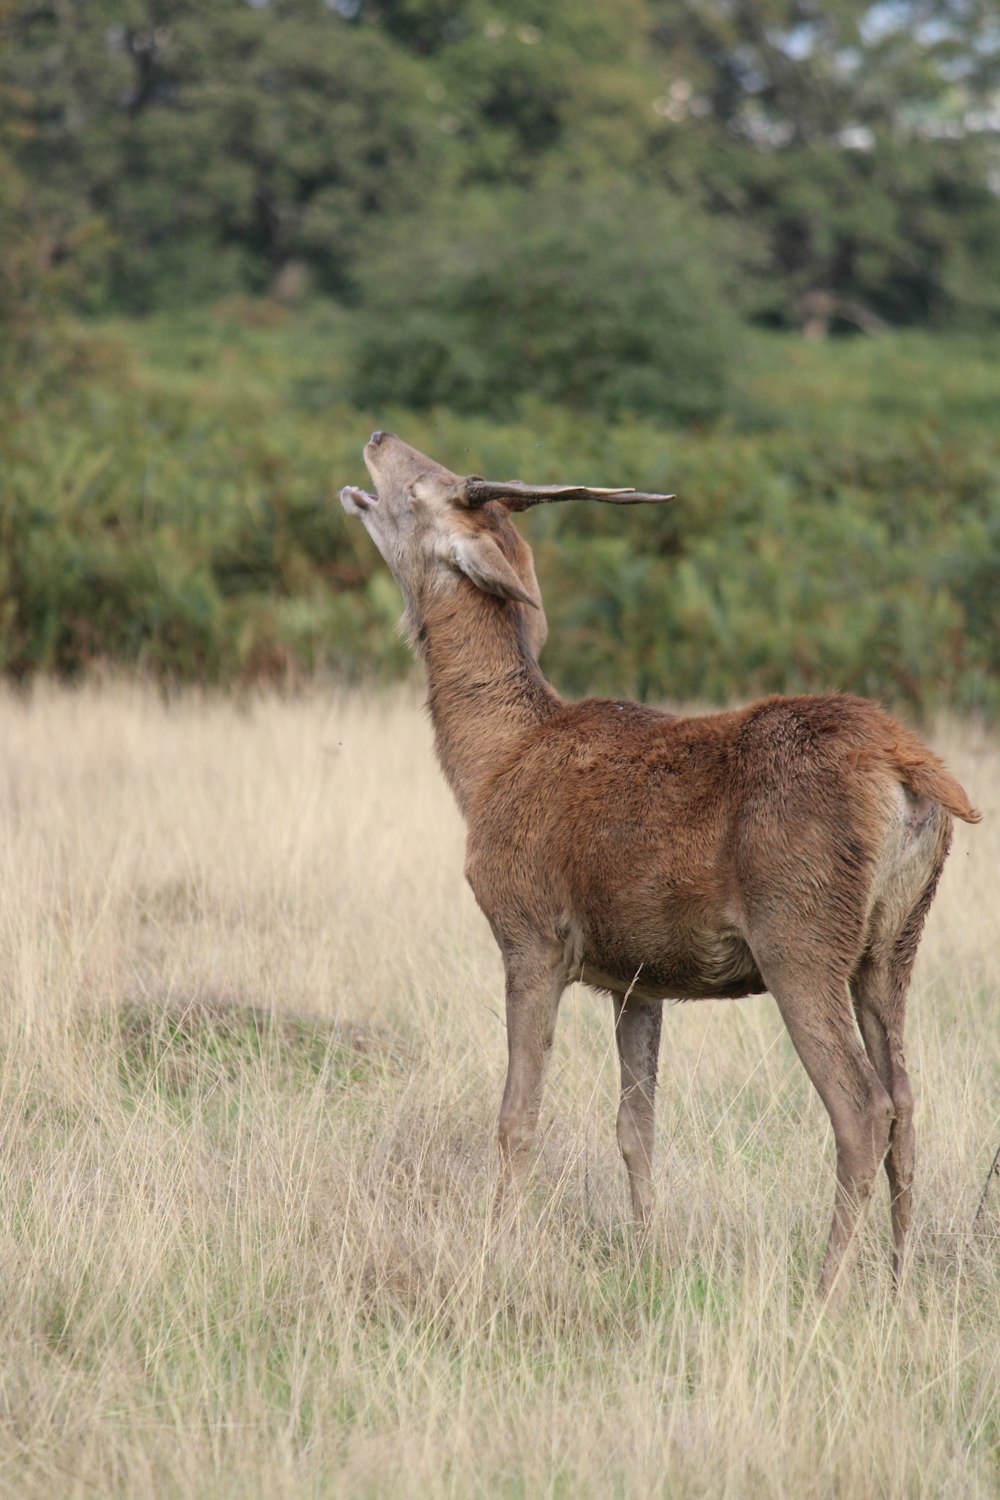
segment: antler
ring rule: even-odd
[[[579,499],[586,499],[622,505],[644,503],[657,503],[674,499],[673,495],[640,492],[630,488],[600,488],[566,485],[532,486],[518,481],[496,482],[474,475],[464,480],[463,499],[466,508],[475,509],[492,500],[502,500],[511,511],[519,512],[541,503]]]

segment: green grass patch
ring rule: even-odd
[[[326,1021],[279,1014],[237,1002],[199,999],[186,1005],[127,1002],[104,1026],[118,1051],[120,1076],[127,1096],[137,1099],[153,1092],[179,1100],[208,1093],[223,1084],[237,1082],[253,1073],[263,1074],[272,1086],[302,1089],[321,1081],[331,1092],[367,1082],[398,1063],[399,1045],[372,1029],[336,1025]]]

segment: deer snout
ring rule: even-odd
[[[374,474],[371,466],[379,454],[384,458],[387,450],[384,446],[388,444],[390,450],[393,443],[398,443],[393,434],[376,428],[372,433],[368,442],[365,446],[362,455],[369,472]]]

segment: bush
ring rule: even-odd
[[[544,482],[627,483],[679,493],[674,505],[623,512],[603,506],[544,506],[519,521],[535,552],[550,628],[544,667],[564,691],[723,702],[764,692],[839,688],[871,694],[923,715],[948,705],[1000,716],[1000,444],[992,415],[1000,401],[1000,365],[991,345],[916,336],[814,347],[790,338],[755,340],[733,404],[741,422],[685,433],[634,417],[606,421],[526,399],[520,419],[505,424],[437,409],[356,412],[343,402],[343,319],[326,308],[275,321],[260,305],[229,304],[215,320],[164,320],[123,330],[129,344],[81,340],[86,363],[0,428],[0,671],[21,678],[45,670],[70,675],[107,659],[174,679],[237,682],[327,669],[345,677],[400,675],[412,657],[394,629],[402,604],[390,575],[363,530],[346,519],[335,497],[341,483],[366,481],[359,451],[371,425],[385,425],[453,467]]]
[[[462,219],[441,233],[401,239],[374,259],[363,284],[364,316],[352,364],[351,395],[362,406],[404,405],[419,410],[442,404],[460,412],[509,417],[526,395],[613,417],[632,411],[670,423],[705,422],[725,409],[742,336],[726,283],[734,269],[721,250],[719,230],[709,230],[689,208],[660,194],[618,190],[601,195],[561,189],[552,193],[510,193],[466,198]]]

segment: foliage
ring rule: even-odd
[[[437,141],[415,109],[418,81],[411,66],[378,32],[348,30],[322,5],[255,7],[233,0],[205,9],[180,0],[160,6],[95,4],[39,8],[20,16],[7,70],[25,96],[26,134],[19,157],[40,184],[39,199],[63,248],[96,215],[110,230],[109,249],[87,299],[92,307],[106,300],[133,308],[185,304],[233,290],[265,288],[281,269],[301,259],[325,286],[338,287],[361,243],[365,216],[391,215],[414,204],[437,170]]]
[[[3,275],[0,279],[0,377],[8,379],[14,368],[21,368],[33,350],[43,315],[40,303],[44,297],[37,266],[26,184],[7,154],[0,147],[0,243],[4,244]]]
[[[954,322],[1000,311],[1000,208],[995,189],[997,158],[996,76],[998,40],[991,6],[982,0],[958,7],[908,0],[890,6],[852,0],[805,8],[795,0],[694,1],[689,7],[656,0],[657,36],[674,78],[666,93],[662,164],[671,183],[696,186],[716,212],[737,214],[767,236],[773,261],[768,291],[775,317],[806,322],[816,295],[822,293],[833,316],[864,325],[873,314],[895,323]]]
[[[375,252],[397,267],[415,243],[471,245],[482,262],[485,218],[467,222],[471,189],[522,190],[540,218],[538,235],[525,235],[525,213],[494,214],[495,256],[534,283],[556,279],[580,233],[578,209],[563,223],[560,196],[591,199],[599,219],[608,194],[640,204],[623,233],[614,232],[605,267],[618,276],[629,242],[648,276],[662,268],[649,249],[657,223],[692,223],[688,262],[701,261],[700,213],[707,213],[722,240],[744,235],[754,248],[751,305],[758,316],[789,325],[968,323],[1000,315],[1000,210],[995,92],[996,32],[986,0],[957,7],[911,0],[889,6],[856,0],[804,8],[795,0],[614,0],[520,0],[497,9],[487,0],[323,0],[107,0],[19,7],[0,2],[0,100],[13,164],[30,183],[51,256],[77,266],[77,305],[135,311],[270,289],[294,298],[310,284],[345,299],[373,292],[365,271]],[[513,341],[533,339],[528,296],[508,311]],[[428,333],[424,315],[396,302],[412,342]],[[729,281],[725,300],[744,312],[748,287],[735,298]]]
[[[630,410],[672,421],[701,421],[717,415],[725,402],[730,367],[737,355],[742,330],[724,293],[736,274],[725,262],[711,226],[669,207],[652,207],[636,192],[610,192],[597,200],[583,192],[553,191],[466,197],[457,225],[422,236],[418,227],[407,245],[375,259],[365,279],[364,312],[349,388],[358,405],[377,406],[392,402],[418,409],[444,405],[463,412],[489,411],[509,417],[525,393],[614,416]]]
[[[572,506],[535,512],[521,523],[534,547],[552,632],[544,663],[556,684],[569,691],[722,701],[759,692],[837,687],[871,693],[925,714],[948,704],[994,714],[1000,711],[1000,458],[994,415],[1000,398],[1000,365],[994,343],[910,335],[814,346],[779,335],[752,339],[734,373],[733,416],[724,424],[684,433],[635,416],[600,422],[561,405],[525,402],[506,425],[436,409],[422,415],[389,406],[359,414],[345,401],[356,322],[334,307],[299,318],[268,304],[219,307],[212,320],[171,318],[80,337],[90,370],[51,389],[44,404],[23,403],[0,431],[0,661],[7,674],[74,673],[106,660],[140,665],[165,678],[233,682],[330,670],[341,676],[400,674],[411,660],[394,629],[400,606],[395,586],[361,529],[348,523],[334,497],[342,482],[366,482],[359,450],[371,426],[389,426],[456,468],[549,482],[632,483],[679,492],[672,508],[630,512]]]
[[[29,379],[47,365],[53,339],[53,322],[57,312],[65,274],[53,266],[43,224],[38,214],[29,181],[18,167],[11,148],[11,134],[3,125],[4,91],[0,85],[0,396],[5,395],[13,381]],[[0,23],[4,11],[0,5]]]

